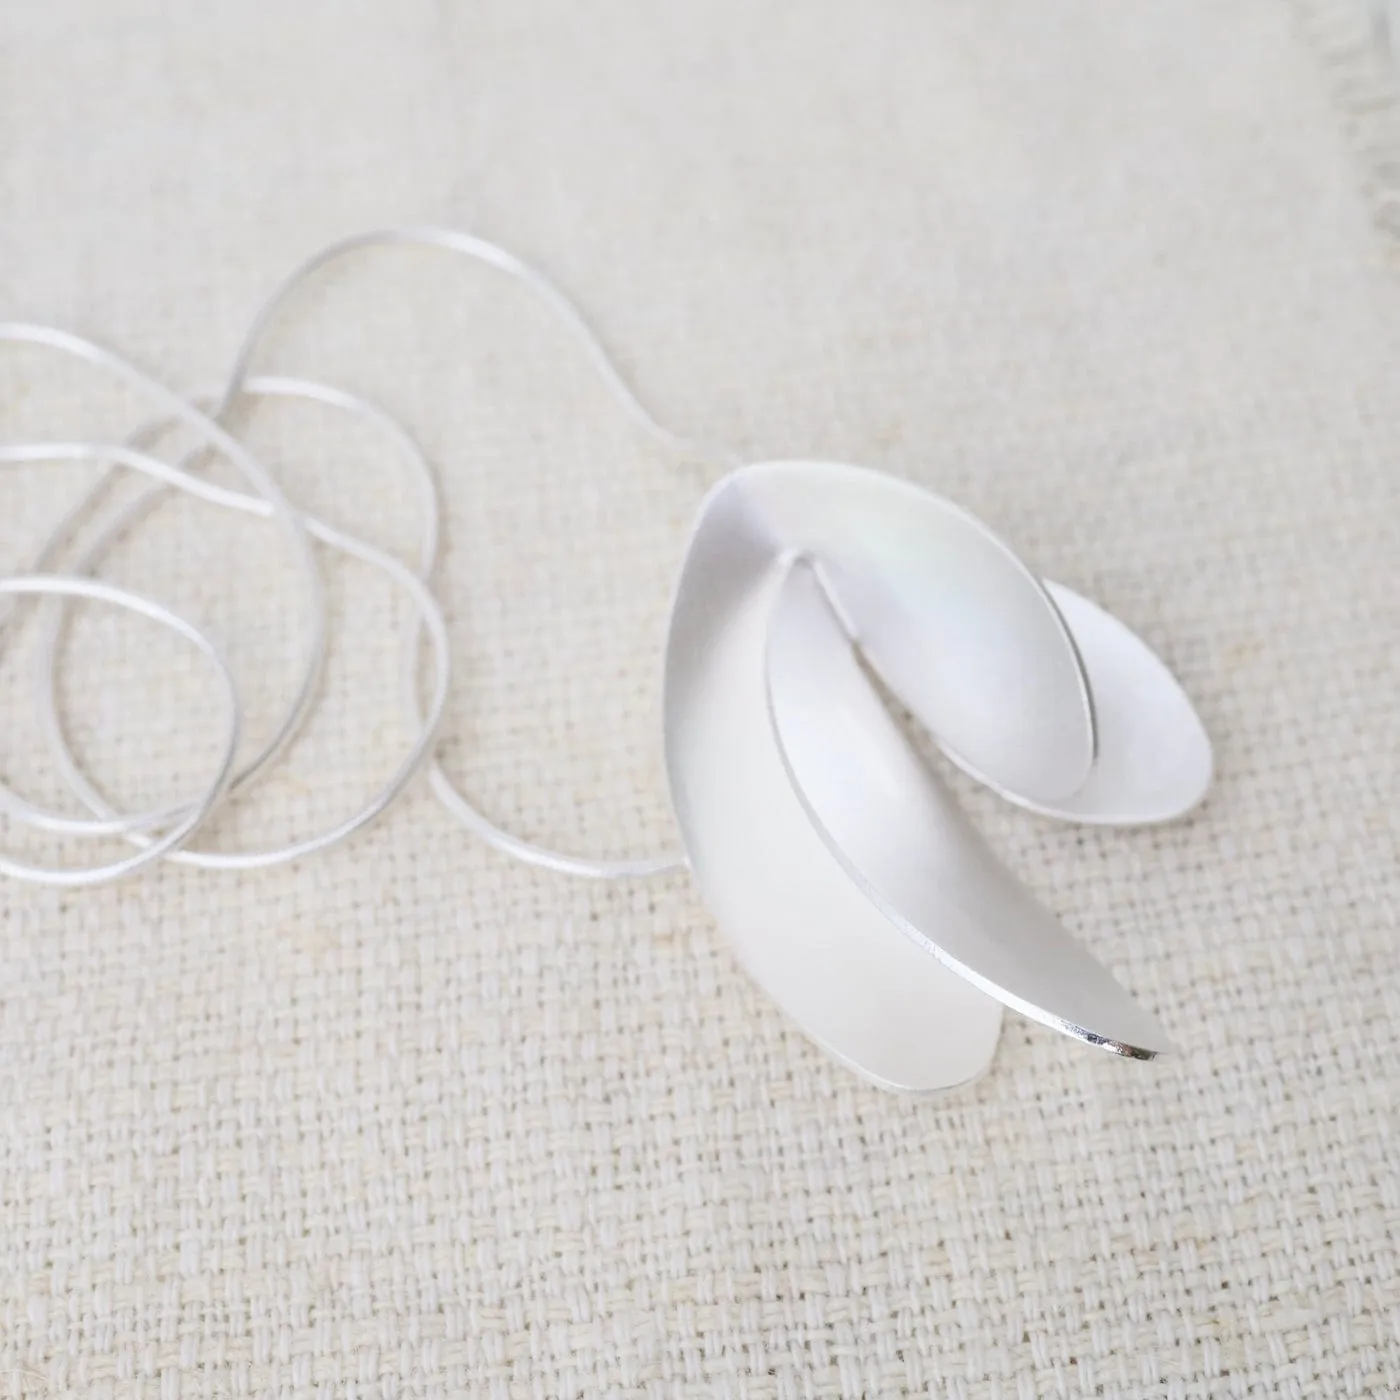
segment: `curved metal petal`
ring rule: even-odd
[[[770,610],[788,568],[782,545],[747,497],[740,479],[730,478],[713,493],[704,509],[679,582],[666,653],[665,698],[666,764],[675,811],[699,890],[751,974],[808,1035],[868,1078],[886,1087],[917,1091],[942,1089],[977,1077],[992,1060],[1002,1021],[1002,1006],[930,956],[880,912],[820,838],[788,779],[769,717],[764,660]]]
[[[1162,1028],[1008,871],[968,823],[948,790],[918,754],[862,671],[853,647],[812,565],[799,559],[792,564],[777,592],[768,630],[767,667],[772,723],[788,776],[807,814],[831,853],[877,907],[916,944],[986,992],[1029,1017],[1090,1043],[1133,1057],[1148,1058],[1171,1046]]]
[[[1089,684],[1069,631],[1041,581],[985,525],[950,503],[914,485],[876,472],[831,463],[774,461],[745,468],[733,478],[753,510],[766,522],[779,549],[815,556],[843,623],[877,673],[933,736],[950,759],[982,781],[1029,803],[1052,805],[1076,793],[1088,779],[1097,749]]]
[[[1193,705],[1166,665],[1124,624],[1086,598],[1061,585],[1047,582],[1047,588],[1071,630],[1090,679],[1098,724],[1098,756],[1086,783],[1068,799],[1052,804],[1032,802],[1007,789],[1003,795],[1040,814],[1082,823],[1110,825],[1141,825],[1167,822],[1185,815],[1203,800],[1213,780],[1212,745]]]
[[[1165,821],[1198,801],[1210,779],[1210,745],[1189,702],[1161,662],[1127,628],[1070,590],[1043,583],[971,516],[907,483],[837,464],[783,462],[747,467],[725,479],[706,501],[682,572],[666,652],[666,760],[675,810],[699,888],[752,974],[816,1041],[881,1085],[911,1089],[943,1088],[978,1075],[994,1053],[1003,1003],[1086,1042],[1143,1059],[1170,1047],[1162,1029],[997,859],[905,736],[862,667],[862,659],[914,713],[952,760],[1016,802],[1046,814],[1097,822]]]

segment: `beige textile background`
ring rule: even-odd
[[[1267,0],[642,4],[631,0],[311,0],[178,6],[145,0],[11,0],[0,13],[0,309],[110,341],[186,392],[216,383],[257,303],[302,255],[361,227],[423,219],[482,232],[543,265],[577,298],[663,421],[755,456],[819,453],[912,476],[983,514],[1047,574],[1094,594],[1163,651],[1217,739],[1219,788],[1189,824],[1144,834],[1060,828],[967,793],[990,838],[1179,1038],[1184,1053],[1149,1066],[1116,1062],[1012,1017],[988,1077],[932,1102],[887,1097],[824,1060],[745,979],[684,879],[605,887],[515,868],[454,827],[420,786],[374,830],[304,866],[239,876],[170,867],[97,892],[0,889],[0,1394],[136,1396],[840,1397],[1319,1397],[1400,1395],[1400,587],[1400,283],[1313,20]],[[328,273],[279,324],[258,362],[377,393],[430,449],[449,498],[445,587],[458,668],[445,757],[486,809],[535,837],[615,855],[670,841],[656,757],[656,662],[668,584],[713,460],[678,461],[638,438],[546,315],[490,273],[430,255],[388,253]],[[364,571],[327,560],[337,627],[323,710],[276,782],[219,827],[226,848],[312,831],[368,793],[398,752],[393,594]],[[61,699],[83,761],[125,803],[179,796],[209,755],[211,691],[175,643],[95,609],[76,626]],[[287,553],[267,529],[172,504],[112,556],[106,575],[174,603],[224,638],[263,729],[289,692],[301,625]],[[412,548],[414,502],[393,459],[324,411],[260,407],[247,429],[295,496],[390,547]],[[0,435],[118,432],[140,407],[57,357],[7,351],[0,368]],[[0,571],[16,570],[89,472],[69,468],[0,477]],[[31,716],[23,647],[0,667],[0,769],[31,793],[57,791]]]

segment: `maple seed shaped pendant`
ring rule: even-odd
[[[875,472],[824,462],[778,462],[746,466],[724,479],[705,500],[685,560],[670,623],[665,664],[665,743],[668,780],[683,841],[699,889],[748,970],[808,1035],[861,1074],[886,1088],[929,1092],[975,1079],[991,1062],[1005,1006],[1096,1046],[1141,1059],[1171,1048],[1165,1032],[992,852],[886,706],[875,678],[908,710],[951,762],[1008,799],[1043,814],[1079,822],[1128,825],[1169,821],[1196,806],[1212,781],[1211,745],[1191,704],[1165,666],[1130,630],[1075,592],[1040,580],[984,525],[952,504],[908,483]]]

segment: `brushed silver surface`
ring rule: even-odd
[[[1165,1031],[996,857],[886,707],[872,673],[911,711],[950,758],[1001,793],[1038,812],[1067,819],[1127,824],[1168,820],[1197,803],[1211,780],[1210,744],[1192,706],[1164,665],[1130,630],[1072,590],[1043,582],[973,517],[905,482],[833,463],[774,462],[742,468],[725,479],[704,502],[677,590],[665,656],[665,748],[671,794],[687,855],[701,892],[746,967],[808,1035],[879,1085],[927,1092],[980,1075],[993,1054],[1004,1005],[1078,1039],[1128,1057],[1149,1058],[1171,1046]]]
[[[807,814],[834,856],[876,907],[920,947],[1008,1006],[1074,1037],[1124,1055],[1147,1059],[1171,1045],[1164,1030],[1001,862],[964,816],[951,793],[910,742],[863,671],[844,628],[811,566],[799,558],[784,576],[769,621],[767,674],[773,725],[789,778]]]
[[[1055,582],[1046,585],[1071,631],[1091,682],[1097,721],[1098,755],[1088,778],[1078,792],[1057,803],[1038,803],[1005,788],[1003,796],[1041,814],[1081,823],[1126,826],[1165,823],[1186,815],[1204,799],[1213,781],[1213,756],[1211,742],[1192,704],[1166,665],[1124,624],[1091,601]]]
[[[907,937],[870,901],[820,836],[792,788],[777,748],[768,708],[765,657],[770,609],[789,564],[732,480],[709,499],[688,554],[677,595],[666,656],[665,699],[666,764],[676,815],[700,892],[749,972],[808,1036],[873,1082],[887,1088],[925,1093],[977,1078],[991,1061],[1000,1031],[1003,1008]]]
[[[749,466],[736,475],[742,491],[783,548],[815,558],[847,628],[876,672],[927,729],[950,759],[984,782],[1032,803],[1052,804],[1077,793],[1089,776],[1097,748],[1089,684],[1066,625],[1040,579],[984,524],[951,503],[907,482],[873,471],[827,462],[773,462]]]

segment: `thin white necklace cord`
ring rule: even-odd
[[[55,441],[0,444],[0,464],[96,462],[109,468],[63,517],[24,576],[0,580],[0,597],[12,606],[0,614],[0,647],[18,602],[46,598],[36,669],[36,709],[61,775],[92,815],[78,818],[45,809],[0,784],[0,813],[43,831],[92,838],[120,836],[137,847],[133,856],[89,869],[41,868],[0,856],[0,874],[55,885],[91,884],[131,873],[160,858],[207,868],[248,870],[296,860],[334,846],[382,815],[422,769],[436,797],[464,827],[512,858],[563,873],[604,880],[651,875],[682,868],[685,859],[673,853],[606,861],[557,851],[516,836],[490,820],[451,780],[436,757],[436,737],[450,691],[450,650],[442,611],[431,587],[439,552],[441,508],[436,478],[415,439],[384,409],[336,387],[284,376],[249,376],[249,366],[265,330],[304,280],[340,257],[378,246],[416,246],[454,253],[486,264],[520,282],[543,300],[568,327],[632,422],[672,451],[737,464],[734,456],[666,430],[641,404],[577,309],[551,282],[512,254],[472,235],[434,228],[400,228],[355,235],[324,249],[292,271],[255,316],[222,393],[191,401],[164,387],[116,353],[63,331],[20,323],[0,323],[0,341],[48,347],[96,366],[143,394],[162,416],[118,444]],[[327,644],[327,606],[313,542],[355,558],[388,576],[414,603],[414,621],[403,642],[402,692],[413,738],[393,775],[357,811],[322,832],[271,849],[245,852],[205,851],[190,846],[224,803],[252,791],[298,736],[314,707]],[[60,717],[56,693],[60,633],[71,601],[104,601],[168,626],[209,656],[231,699],[224,766],[200,796],[159,811],[121,814],[79,767]],[[165,607],[90,577],[118,539],[130,532],[172,488],[214,506],[260,517],[278,525],[291,544],[303,582],[307,617],[299,684],[272,738],[246,764],[235,766],[242,711],[232,677],[209,637]],[[420,538],[415,567],[290,504],[267,467],[233,436],[226,422],[243,396],[302,398],[348,413],[384,437],[407,468],[419,500]],[[124,471],[145,475],[153,483],[110,515],[61,576],[53,573],[55,561],[80,524],[101,505],[113,479]],[[173,466],[147,449],[176,423],[193,432],[199,444]],[[217,485],[199,472],[211,454],[225,457],[251,489],[247,492]],[[420,698],[418,671],[425,631],[432,658],[432,685],[426,708]]]

